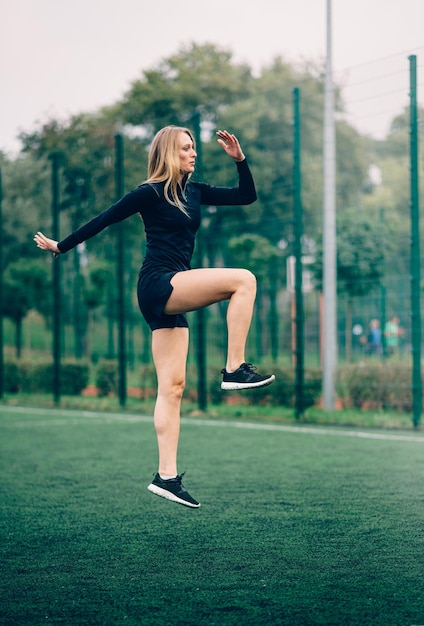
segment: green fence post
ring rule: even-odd
[[[60,383],[61,357],[61,273],[60,261],[53,258],[53,359],[53,395],[55,404],[59,404],[61,392]],[[60,218],[59,214],[60,206],[60,185],[59,174],[60,156],[59,152],[54,152],[50,154],[51,166],[51,199],[52,221],[52,239],[60,241]]]
[[[197,367],[197,384],[198,406],[200,411],[205,411],[207,407],[207,401],[206,342],[206,310],[202,308],[195,312],[196,320],[196,345]],[[196,150],[197,154],[196,163],[196,176],[201,180],[203,173],[202,142],[201,141],[201,118],[200,114],[197,110],[193,116],[193,120],[194,134],[196,142]],[[196,263],[197,267],[203,267],[203,244],[202,227],[200,226],[196,242]]]
[[[381,326],[382,334],[381,332],[382,350],[382,355],[383,357],[387,356],[386,339],[384,331],[386,324],[386,288],[385,284],[386,276],[386,262],[384,259],[384,282],[382,283],[380,291],[381,295]],[[380,222],[383,227],[384,221],[384,209],[382,206],[380,209]]]
[[[419,212],[418,156],[418,132],[417,109],[417,73],[416,56],[412,54],[409,58],[410,64],[410,204],[411,226],[410,268],[411,280],[411,316],[412,338],[412,368],[413,420],[414,428],[419,425],[422,408],[421,346],[421,315],[420,302],[421,298],[420,245]]]
[[[123,222],[117,223],[117,271],[118,293],[118,359],[119,377],[118,386],[120,406],[125,406],[126,402],[126,343],[125,310],[124,258],[124,245]],[[124,155],[123,136],[119,133],[115,135],[115,190],[116,200],[120,199],[124,193]]]
[[[303,271],[302,260],[303,213],[301,195],[300,136],[300,115],[299,110],[300,94],[298,88],[293,88],[293,95],[294,124],[293,145],[293,181],[292,185],[294,220],[294,245],[295,267],[295,334],[296,340],[295,351],[295,415],[297,419],[302,415],[304,408],[304,309],[302,285],[302,275]]]

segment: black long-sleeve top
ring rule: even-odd
[[[193,252],[196,232],[200,224],[200,205],[245,205],[253,203],[257,197],[253,179],[247,161],[236,162],[239,176],[239,186],[232,188],[211,186],[204,183],[187,181],[181,192],[181,199],[187,211],[188,216],[177,207],[170,204],[164,197],[164,183],[145,183],[129,192],[109,208],[76,230],[58,244],[59,251],[64,253],[97,234],[107,227],[123,220],[134,214],[139,213],[143,219],[146,236],[146,253],[141,272],[148,275],[152,271],[181,271],[189,269]]]

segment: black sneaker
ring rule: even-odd
[[[152,482],[148,487],[148,490],[157,495],[189,507],[194,508],[200,507],[200,503],[190,496],[190,495],[184,487],[182,483],[182,478],[184,474],[178,475],[174,478],[163,480],[157,472]]]
[[[261,387],[271,384],[275,379],[275,375],[260,375],[256,373],[256,367],[249,363],[243,363],[238,369],[233,372],[229,373],[224,369],[220,372],[223,374],[223,381],[221,384],[221,389],[226,390],[238,390]]]

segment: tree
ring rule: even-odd
[[[382,223],[371,222],[369,218],[359,211],[352,209],[339,212],[337,224],[337,290],[339,295],[346,296],[346,359],[350,359],[352,320],[352,305],[354,297],[367,295],[381,285],[384,275],[385,259],[389,246],[387,239],[387,233]],[[323,256],[322,239],[318,242],[315,261],[311,268],[315,276],[318,289],[322,290]]]
[[[5,268],[17,259],[26,259],[29,265],[33,259],[40,259],[40,254],[33,242],[34,233],[46,222],[45,214],[49,214],[50,200],[49,188],[50,182],[49,163],[44,159],[38,160],[31,155],[22,155],[13,161],[5,160],[1,163],[3,184],[3,251]],[[43,216],[42,222],[39,216]]]
[[[82,291],[84,302],[89,312],[88,324],[85,341],[85,351],[86,355],[90,355],[89,338],[92,332],[93,318],[94,312],[104,301],[108,284],[110,280],[111,270],[109,263],[102,261],[96,261],[91,263],[87,271],[83,277],[83,286]]]
[[[406,107],[403,112],[393,118],[387,137],[383,140],[373,142],[370,147],[370,161],[379,173],[379,179],[377,184],[371,185],[369,191],[362,198],[364,210],[373,215],[377,221],[380,215],[384,215],[384,221],[392,241],[390,264],[394,274],[403,275],[409,275],[410,239],[410,152],[409,111]],[[418,143],[420,163],[424,157],[424,127],[421,123],[418,127],[419,139]],[[424,197],[424,177],[420,176],[419,180],[420,188],[420,197]],[[419,118],[424,119],[424,108],[420,107],[418,114]],[[421,234],[424,235],[424,223],[421,223]]]
[[[126,123],[143,127],[150,138],[161,127],[170,124],[184,125],[191,124],[193,111],[202,110],[204,120],[214,121],[219,109],[249,95],[252,80],[249,65],[232,63],[232,53],[211,44],[200,45],[193,43],[189,46],[181,48],[176,54],[162,60],[157,67],[143,72],[141,79],[134,82],[121,103],[111,109],[111,113],[118,116]]]
[[[25,259],[20,260],[10,264],[6,270],[3,289],[4,289],[4,297],[3,308],[5,316],[10,318],[15,325],[15,346],[17,359],[21,357],[22,347],[22,327],[23,321],[27,314],[32,309],[36,309],[46,317],[50,314],[51,306],[51,287],[46,267],[42,260],[38,262],[34,261],[29,265]]]

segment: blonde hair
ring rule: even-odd
[[[152,142],[149,153],[148,164],[148,177],[145,183],[161,182],[165,182],[164,193],[165,199],[171,204],[177,207],[187,215],[187,211],[178,194],[178,189],[181,177],[179,153],[180,146],[179,141],[179,136],[182,132],[187,134],[193,143],[194,150],[195,148],[195,140],[191,131],[184,127],[170,125],[163,128],[157,132]]]

